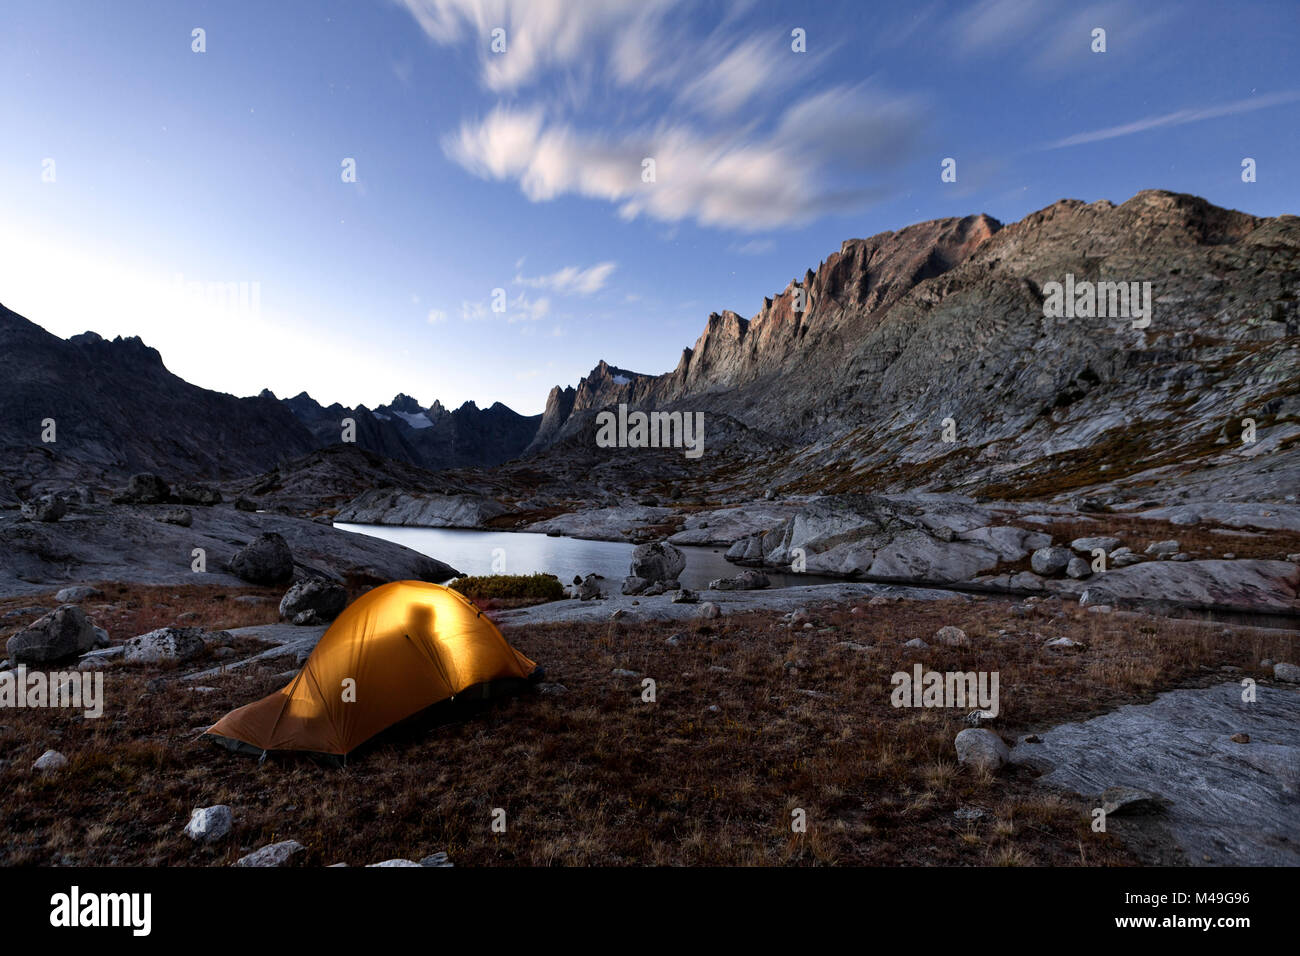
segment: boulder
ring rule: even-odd
[[[1110,565],[1115,568],[1124,568],[1142,562],[1143,558],[1126,547],[1121,547],[1116,549],[1109,554]]]
[[[1278,680],[1290,683],[1300,683],[1300,666],[1291,663],[1283,662],[1278,662],[1273,665],[1273,675]]]
[[[624,578],[621,588],[621,593],[625,595],[638,595],[645,591],[651,582],[647,579],[636,575],[630,575]]]
[[[1171,539],[1163,541],[1153,542],[1146,548],[1144,553],[1148,555],[1152,555],[1161,557],[1171,555],[1179,551],[1179,541]]]
[[[62,496],[55,494],[45,494],[23,503],[21,507],[22,516],[30,520],[41,522],[55,522],[67,514],[67,502]]]
[[[684,588],[672,592],[671,603],[697,603],[698,599],[698,595],[695,591]]]
[[[574,596],[581,601],[586,601],[596,599],[601,599],[603,595],[598,582],[600,576],[595,574],[588,574],[578,583],[574,585]]]
[[[347,605],[347,590],[341,585],[330,581],[313,579],[294,584],[284,595],[279,605],[280,617],[299,625],[328,623],[338,616]]]
[[[1031,558],[1031,566],[1034,573],[1044,576],[1051,576],[1065,570],[1073,556],[1068,549],[1056,547],[1045,547],[1035,551]]]
[[[208,486],[194,482],[181,482],[176,485],[173,491],[173,495],[181,504],[207,506],[220,504],[223,500],[219,491]]]
[[[188,509],[182,508],[167,508],[156,516],[157,520],[170,524],[186,527],[192,526],[192,514]]]
[[[73,604],[60,606],[10,637],[6,644],[6,654],[13,664],[40,665],[79,655],[95,648],[99,640],[95,627],[80,608]]]
[[[92,598],[103,597],[103,592],[95,587],[83,585],[70,587],[59,590],[54,597],[61,604],[78,603]]]
[[[131,476],[125,490],[113,499],[114,503],[154,504],[167,502],[171,496],[169,485],[158,475],[150,473],[140,473]]]
[[[664,541],[642,544],[634,550],[630,571],[631,576],[643,578],[650,582],[661,581],[668,583],[675,583],[686,565],[685,556],[676,546]]]
[[[1096,549],[1101,549],[1108,554],[1121,545],[1121,539],[1116,537],[1100,536],[1078,538],[1071,541],[1070,546],[1074,551],[1090,555]]]
[[[948,625],[940,628],[934,635],[934,639],[937,643],[950,646],[967,646],[970,642],[968,636],[962,629],[952,625]]]
[[[210,807],[193,809],[190,819],[184,830],[185,835],[196,842],[211,843],[223,838],[232,831],[233,815],[230,807],[225,805],[215,805]]]
[[[998,735],[990,730],[979,728],[971,728],[962,731],[955,737],[955,748],[957,752],[959,764],[977,769],[996,771],[1006,764],[1010,757],[1010,750]]]
[[[206,646],[203,637],[203,629],[195,627],[164,627],[132,638],[126,642],[123,658],[126,662],[156,663],[166,661],[183,661],[191,659],[202,653]]]
[[[67,765],[68,761],[64,755],[52,749],[44,752],[32,765],[32,769],[44,773],[48,773],[61,769]]]
[[[753,570],[745,570],[732,577],[716,579],[709,583],[708,588],[712,590],[754,590],[767,588],[770,583],[766,575],[759,571]]]
[[[233,865],[240,867],[278,867],[285,866],[293,856],[306,848],[296,840],[287,840],[262,847],[257,850],[238,859]]]
[[[1090,562],[1078,556],[1073,556],[1069,561],[1066,567],[1066,572],[1067,576],[1073,579],[1080,580],[1087,578],[1092,575],[1092,571]]]
[[[713,602],[704,602],[698,605],[697,616],[704,619],[715,619],[722,616],[722,611],[720,606]]]
[[[230,563],[230,571],[242,579],[254,584],[271,585],[287,582],[293,575],[293,556],[284,538],[278,532],[265,533],[235,554]]]

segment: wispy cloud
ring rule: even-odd
[[[1073,135],[1044,145],[1041,149],[1055,149],[1095,142],[1141,133],[1149,130],[1174,126],[1245,113],[1295,102],[1300,100],[1300,91],[1289,91],[1239,100],[1220,106],[1196,109],[1185,109],[1141,119],[1128,123]]]
[[[605,261],[584,269],[574,266],[569,266],[547,275],[532,277],[516,275],[514,283],[532,288],[547,289],[558,294],[573,294],[590,295],[604,287],[608,279],[617,267],[615,262]]]
[[[775,244],[772,239],[754,239],[741,244],[733,244],[730,248],[733,253],[744,255],[752,255],[754,256],[766,254],[774,250]]]

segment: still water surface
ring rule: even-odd
[[[566,585],[576,576],[596,572],[615,584],[628,574],[634,545],[628,543],[586,540],[535,533],[369,525],[338,523],[335,528],[389,540],[449,564],[467,574],[526,574],[541,572],[554,574]],[[682,547],[687,565],[679,580],[685,588],[703,589],[714,579],[736,575],[742,568],[724,559],[725,548]],[[818,575],[765,571],[773,587],[831,582],[835,579]]]

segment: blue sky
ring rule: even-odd
[[[426,404],[503,401],[525,414],[540,411],[552,384],[573,384],[599,360],[653,374],[673,368],[712,310],[749,314],[848,239],[939,217],[985,212],[1007,223],[1062,198],[1126,200],[1143,187],[1189,192],[1260,216],[1300,212],[1300,7],[1295,3],[871,3],[676,2],[672,0],[305,0],[194,2],[5,0],[0,15],[0,301],[58,334],[141,335],[186,380],[237,394],[309,392],[319,400],[377,405],[404,391]],[[940,182],[943,158],[957,159],[957,182]],[[1241,182],[1242,158],[1257,160],[1257,182]],[[1090,51],[1096,27],[1106,30],[1106,53]],[[792,50],[792,30],[805,30],[806,53]],[[205,30],[206,52],[193,52],[193,29]],[[490,49],[495,28],[505,30],[505,52]],[[655,181],[643,182],[643,159],[655,159]],[[493,290],[504,289],[506,311],[492,311]],[[344,160],[355,160],[356,182],[343,182]]]

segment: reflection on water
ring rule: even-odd
[[[448,564],[467,574],[482,575],[495,573],[524,574],[543,572],[554,574],[567,585],[575,576],[596,573],[617,584],[628,574],[634,545],[620,542],[595,541],[533,533],[369,525],[338,523],[335,528],[395,542]],[[724,559],[724,549],[701,547],[682,547],[687,565],[679,580],[685,588],[703,589],[714,579],[736,575],[742,568]],[[836,579],[818,575],[764,571],[773,586],[826,583]]]

